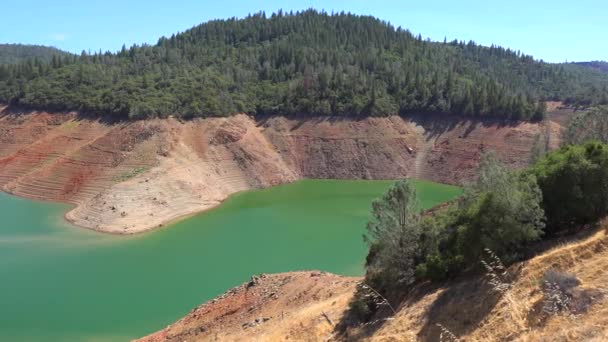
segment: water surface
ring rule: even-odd
[[[252,274],[311,269],[317,269],[347,275],[362,275],[366,247],[361,239],[372,200],[382,194],[392,181],[347,181],[305,180],[293,184],[237,194],[218,207],[179,222],[163,229],[135,236],[115,236],[102,234],[69,225],[62,218],[69,207],[65,205],[30,201],[0,193],[0,212],[3,222],[0,226],[0,340],[5,341],[119,341],[137,337],[159,330],[182,316],[199,304],[248,279]],[[416,182],[422,206],[428,208],[457,196],[461,192],[459,188],[427,182]]]

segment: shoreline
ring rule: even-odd
[[[70,214],[82,206],[82,204],[77,204],[64,201],[59,201],[50,199],[34,198],[14,194],[3,189],[0,190],[3,193],[16,198],[34,201],[68,205],[71,207],[62,216],[65,222],[79,229],[84,229],[98,233],[119,236],[133,236],[163,229],[167,228],[182,221],[197,215],[217,208],[232,197],[239,194],[251,191],[256,191],[293,184],[299,182],[311,180],[318,181],[343,181],[366,182],[397,181],[398,179],[325,179],[302,178],[294,181],[274,185],[266,187],[254,188],[238,191],[229,194],[215,204],[199,210],[194,210],[188,213],[162,220],[163,223],[151,225],[141,224],[127,231],[122,230],[120,225],[117,224],[113,226],[110,225],[103,229],[99,229],[92,225],[88,225],[78,224],[79,220],[71,217]],[[450,201],[425,210],[422,214],[427,214],[445,206],[453,202]],[[429,180],[412,178],[414,180],[424,182],[434,183],[458,187],[457,185],[435,182]]]
[[[133,235],[161,228],[218,206],[233,194],[254,189],[263,189],[304,179],[393,180],[408,177],[442,183],[453,184],[473,178],[481,150],[494,149],[511,169],[527,165],[530,146],[542,127],[538,124],[526,123],[505,127],[494,121],[481,125],[476,121],[441,117],[449,128],[439,129],[432,124],[433,117],[392,117],[333,121],[327,119],[300,121],[278,116],[260,122],[244,115],[221,118],[198,119],[186,122],[154,119],[117,125],[98,121],[77,120],[71,115],[56,116],[45,112],[28,112],[21,115],[17,121],[13,116],[0,117],[0,147],[0,188],[10,194],[29,199],[66,203],[74,206],[64,214],[64,219],[72,225],[98,232],[117,235]],[[550,132],[559,130],[555,123]]]
[[[252,189],[237,192],[230,194],[225,198],[216,204],[200,210],[197,210],[162,221],[163,223],[146,226],[143,228],[135,229],[131,231],[126,231],[97,229],[92,227],[81,225],[77,223],[72,218],[68,217],[69,213],[76,209],[77,206],[63,215],[64,219],[70,224],[76,227],[89,230],[99,233],[120,236],[133,236],[155,231],[161,230],[197,215],[217,208],[232,196],[242,192],[254,190],[260,190],[258,189]]]

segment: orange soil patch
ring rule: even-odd
[[[181,320],[163,330],[139,340],[148,342],[169,341],[203,341],[207,340],[228,341],[324,341],[333,336],[335,324],[339,322],[359,278],[349,278],[321,272],[294,272],[253,277],[250,282],[230,290],[225,294],[196,308]]]

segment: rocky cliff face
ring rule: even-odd
[[[557,146],[560,129],[559,123],[550,121],[540,124],[466,120],[437,115],[356,119],[350,118],[297,118],[271,117],[257,120],[245,115],[220,118],[199,119],[183,122],[173,119],[130,122],[107,122],[100,118],[84,118],[74,113],[19,112],[0,107],[0,187],[5,191],[29,198],[73,203],[76,207],[65,215],[67,219],[81,226],[101,231],[126,234],[139,232],[160,226],[171,220],[215,206],[234,192],[291,182],[303,178],[372,179],[391,179],[413,177],[456,184],[473,177],[480,154],[486,150],[495,150],[502,160],[514,168],[525,166],[530,159],[530,151],[537,140],[551,148]]]

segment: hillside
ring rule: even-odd
[[[608,62],[602,61],[592,61],[590,62],[576,62],[572,64],[574,64],[592,69],[606,73],[608,73]]]
[[[66,57],[71,54],[53,47],[34,45],[12,44],[0,44],[0,64],[17,64],[24,61],[36,59],[41,62],[51,63],[53,61],[53,57]]]
[[[441,112],[477,117],[492,116],[517,120],[541,119],[544,109],[538,100],[559,100],[586,105],[606,101],[608,75],[581,67],[545,63],[522,53],[496,46],[484,47],[470,41],[432,42],[375,18],[344,13],[331,14],[309,10],[288,14],[280,11],[270,16],[260,13],[241,19],[213,20],[173,36],[160,38],[156,45],[124,47],[119,53],[84,53],[77,58],[61,60],[45,65],[0,66],[0,101],[29,108],[49,110],[75,110],[133,118],[165,117],[171,115],[186,117],[224,116],[239,113],[254,115],[298,115],[384,116],[396,114]]]
[[[5,108],[0,116],[0,187],[5,191],[24,197],[66,202],[77,206],[65,216],[71,221],[83,227],[114,233],[134,233],[160,226],[173,219],[215,206],[231,194],[243,190],[266,187],[305,178],[368,179],[399,179],[407,176],[447,183],[456,183],[473,177],[481,153],[485,150],[496,150],[501,159],[511,168],[520,168],[528,164],[533,149],[540,141],[543,148],[554,148],[559,144],[560,124],[552,121],[541,123],[515,123],[490,119],[466,119],[443,115],[420,115],[357,119],[336,117],[290,118],[275,116],[256,119],[242,114],[225,118],[198,119],[181,122],[175,119],[115,122],[108,118],[79,116],[75,113],[17,112]]]
[[[562,242],[529,260],[512,266],[508,271],[510,275],[509,290],[497,293],[484,277],[462,278],[439,286],[422,284],[403,298],[392,317],[381,316],[373,323],[343,331],[337,326],[345,314],[359,279],[342,277],[320,272],[301,272],[253,277],[251,282],[231,290],[213,300],[194,309],[187,316],[164,329],[141,339],[149,342],[172,341],[205,341],[209,340],[238,341],[245,339],[259,341],[316,340],[331,341],[530,341],[604,341],[608,336],[606,321],[608,306],[605,299],[607,277],[604,271],[608,265],[608,238],[605,223],[599,228]],[[540,279],[549,268],[574,274],[581,283],[573,290],[575,313],[548,314],[542,311],[543,297]]]

